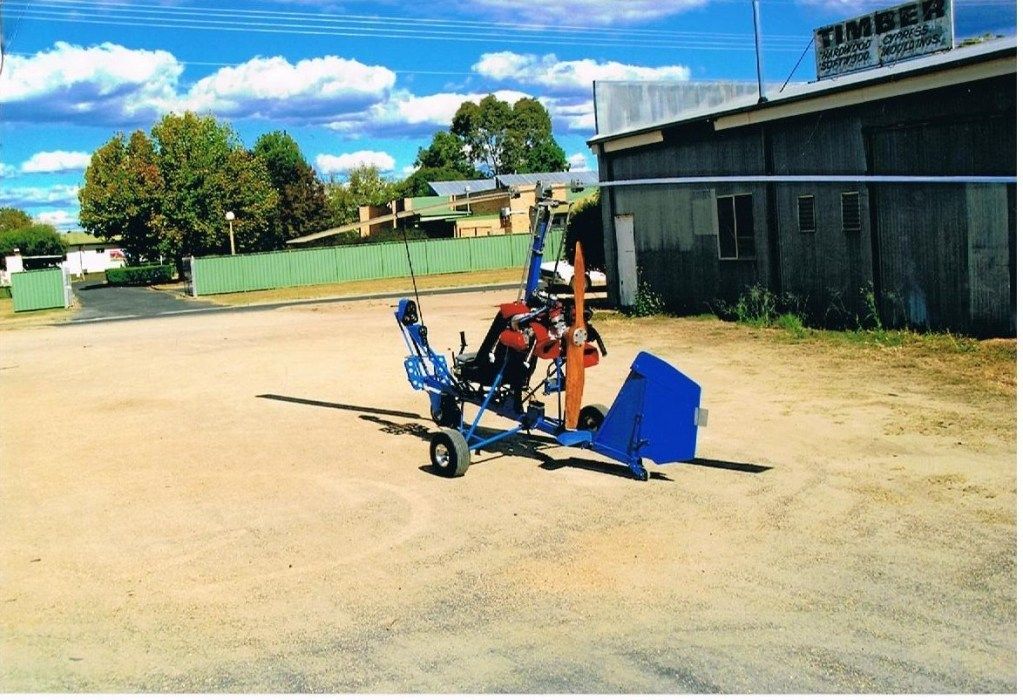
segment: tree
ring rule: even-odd
[[[569,166],[563,149],[554,140],[552,132],[552,123],[548,112],[538,100],[530,98],[520,98],[513,107],[506,147],[506,163],[512,172],[555,172],[567,170]]]
[[[161,238],[161,244],[178,261],[191,255],[226,254],[230,249],[225,213],[231,211],[235,213],[234,234],[237,252],[259,251],[272,234],[278,197],[264,163],[245,150],[231,126],[217,122],[212,116],[169,114],[153,127],[152,135],[157,151],[156,161],[165,183],[158,214],[152,221]]]
[[[570,217],[565,236],[565,257],[571,263],[574,259],[575,244],[578,240],[582,247],[587,268],[594,269],[606,270],[606,265],[603,240],[603,226],[600,196],[599,192],[573,203]]]
[[[564,152],[553,139],[551,118],[541,103],[533,98],[522,98],[513,106],[489,94],[477,104],[467,101],[460,106],[452,121],[451,133],[457,137],[470,158],[487,176],[518,172],[545,172],[568,170],[568,165]]]
[[[383,205],[399,197],[401,193],[400,185],[382,176],[378,168],[371,165],[360,165],[350,171],[346,183],[328,183],[326,197],[332,227],[357,222],[359,219],[358,206],[378,206]]]
[[[53,226],[48,224],[30,224],[0,231],[0,256],[11,255],[17,249],[22,256],[61,255],[66,252],[66,246],[64,240]]]
[[[473,162],[480,164],[480,169],[487,175],[502,174],[508,172],[505,161],[505,143],[512,117],[512,109],[509,104],[490,94],[481,100],[479,104],[469,101],[462,103],[453,118],[451,132],[460,138]]]
[[[471,162],[459,137],[453,133],[445,131],[439,131],[434,134],[430,145],[425,149],[419,149],[414,165],[418,168],[425,168],[439,170],[449,170],[457,173],[464,178],[474,177],[477,173]]]
[[[402,181],[399,188],[401,197],[416,197],[429,196],[434,194],[429,185],[430,182],[436,182],[473,179],[471,175],[467,178],[463,171],[446,168],[431,168],[421,167]]]
[[[132,260],[166,257],[179,263],[187,256],[230,252],[226,213],[231,210],[236,216],[234,227],[236,249],[243,253],[280,247],[280,237],[275,235],[275,212],[280,198],[274,189],[265,163],[244,149],[230,126],[216,121],[213,117],[189,113],[166,116],[151,129],[151,138],[136,130],[128,140],[120,133],[93,154],[79,197],[82,211],[80,218],[85,231],[107,239],[119,237]]]
[[[400,189],[403,196],[412,197],[427,196],[433,194],[428,183],[432,181],[450,181],[476,178],[480,175],[473,166],[459,137],[448,131],[439,131],[434,134],[431,144],[426,148],[419,148],[414,165],[417,169],[401,183]]]
[[[29,226],[32,222],[31,218],[25,211],[11,207],[0,207],[0,232],[4,232]]]
[[[135,131],[126,142],[123,134],[117,134],[94,153],[85,173],[85,183],[79,193],[81,209],[80,221],[85,230],[107,240],[118,238],[129,260],[134,263],[144,260],[157,260],[161,254],[168,254],[153,223],[160,209],[160,203],[164,193],[164,181],[156,162],[156,155],[153,143],[142,131]]]
[[[264,249],[283,247],[287,240],[307,233],[322,230],[328,227],[330,218],[323,183],[317,178],[314,170],[303,157],[298,145],[291,136],[284,132],[277,131],[260,136],[253,149],[253,155],[263,162],[278,197],[274,228],[270,236],[260,245]]]

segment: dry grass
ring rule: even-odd
[[[0,298],[0,330],[10,330],[29,327],[49,325],[54,323],[65,322],[72,318],[73,309],[50,309],[35,311],[15,312],[12,298]]]
[[[716,341],[747,342],[752,339],[762,339],[798,347],[803,351],[836,354],[844,359],[860,359],[892,368],[920,370],[934,381],[968,391],[975,389],[1013,397],[1016,391],[1016,361],[1017,343],[1015,339],[978,340],[946,333],[917,333],[909,331],[837,331],[806,329],[800,336],[776,327],[755,327],[722,321],[711,315],[683,318],[656,316],[644,318],[630,318],[614,312],[599,312],[599,324],[620,330],[636,341],[666,331],[684,344],[694,324],[700,324],[701,335],[709,334]]]

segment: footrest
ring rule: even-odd
[[[557,439],[560,444],[567,447],[572,447],[591,444],[593,440],[593,432],[584,430],[576,430],[574,431],[567,431],[558,435]]]

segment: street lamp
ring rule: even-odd
[[[235,246],[233,228],[233,222],[236,218],[233,211],[226,211],[225,217],[229,224],[229,232],[230,244],[231,256],[235,255]]]

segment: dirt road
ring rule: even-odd
[[[706,320],[609,321],[601,328],[612,354],[587,376],[587,400],[610,403],[639,348],[657,352],[702,383],[711,425],[701,433],[702,464],[657,467],[650,482],[630,481],[623,470],[547,442],[511,442],[476,458],[466,477],[449,481],[428,471],[426,402],[402,376],[403,349],[385,300],[6,332],[0,338],[0,691],[748,692],[1014,692],[1016,685],[1015,379],[1000,387],[892,354],[778,342],[748,329]],[[424,311],[434,342],[454,344],[461,329],[478,342],[501,292],[432,298]]]

